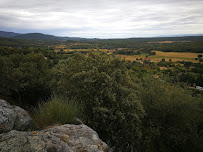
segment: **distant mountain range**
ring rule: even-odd
[[[23,34],[11,32],[0,31],[0,37],[7,38],[22,39],[45,40],[49,41],[72,40],[84,40],[87,38],[73,37],[62,37],[51,35],[44,34],[40,33],[29,33]],[[203,38],[203,34],[186,34],[184,35],[173,35],[167,36],[149,37],[143,37],[125,38],[119,38],[122,39],[135,39],[140,40],[144,39],[146,40],[148,39],[153,40],[151,39],[155,40],[155,39],[159,40],[160,38],[162,41],[164,37],[167,40],[201,40],[202,42]],[[96,39],[88,39],[91,40],[98,40]],[[102,40],[101,38],[100,40]]]
[[[203,34],[183,34],[181,35],[168,35],[167,37],[182,37],[195,36],[203,36]],[[165,35],[161,35],[158,37],[166,37]]]
[[[67,40],[71,39],[72,40],[77,40],[84,39],[86,38],[74,37],[59,37],[51,35],[48,35],[40,33],[29,33],[23,34],[11,32],[0,31],[0,37],[8,38],[21,39],[28,39],[43,40],[53,41],[60,40]]]

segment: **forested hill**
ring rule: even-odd
[[[57,44],[61,41],[48,41],[36,39],[20,39],[8,38],[0,37],[0,47],[4,47],[5,46],[9,47],[24,48],[28,48],[32,47],[36,48],[40,47],[41,48],[48,48],[48,46],[52,46]]]
[[[9,32],[0,31],[0,37],[4,37],[8,38],[13,37],[19,35],[19,33]]]
[[[49,40],[59,40],[62,38],[51,35],[47,35],[40,33],[28,33],[26,34],[21,34],[13,37],[13,38],[20,39],[34,39]]]
[[[37,48],[35,47],[52,48],[52,49],[58,45],[63,45],[70,49],[107,49],[112,50],[123,49],[121,48],[136,50],[142,52],[148,53],[152,50],[157,50],[167,52],[185,52],[202,53],[203,51],[203,36],[196,36],[174,37],[166,37],[144,38],[139,38],[117,39],[88,39],[77,37],[59,37],[51,35],[46,35],[41,33],[37,33],[19,34],[12,37],[8,38],[9,34],[12,35],[12,33],[4,33],[4,36],[7,35],[7,38],[3,37],[0,33],[0,46],[21,47],[32,47]]]
[[[39,40],[52,41],[67,40],[83,40],[86,38],[74,37],[62,37],[51,35],[49,35],[41,33],[31,33],[21,34],[12,32],[8,32],[0,31],[0,37],[5,38],[23,39]]]

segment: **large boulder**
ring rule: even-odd
[[[0,133],[3,133],[8,132],[12,130],[15,130],[24,131],[34,127],[34,125],[33,120],[32,120],[27,112],[21,108],[17,106],[10,105],[9,103],[4,100],[1,100],[0,98]]]
[[[27,152],[104,152],[108,151],[108,147],[105,143],[100,140],[97,133],[93,130],[87,126],[82,124],[80,125],[75,125],[65,124],[67,125],[57,126],[47,129],[41,131],[25,132],[16,131],[12,131],[8,133],[0,134],[0,151],[3,152],[16,152],[20,151]]]

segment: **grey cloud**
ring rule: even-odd
[[[59,1],[53,0],[0,0],[0,29],[8,29],[18,31],[38,31],[58,35],[76,36],[87,37],[117,37],[121,36],[125,37],[142,36],[156,36],[158,30],[161,35],[184,33],[183,29],[187,33],[189,30],[191,34],[203,33],[203,18],[202,20],[203,12],[203,1],[201,0],[157,0],[67,0],[61,0]],[[175,32],[177,33],[170,33]]]

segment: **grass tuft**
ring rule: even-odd
[[[33,109],[33,115],[32,115],[35,122],[36,127],[41,129],[46,127],[48,126],[52,126],[57,124],[61,125],[66,124],[71,124],[75,123],[75,118],[79,116],[79,109],[76,103],[72,102],[68,102],[61,98],[56,97],[52,97],[48,102],[42,102],[38,104],[38,108]]]

